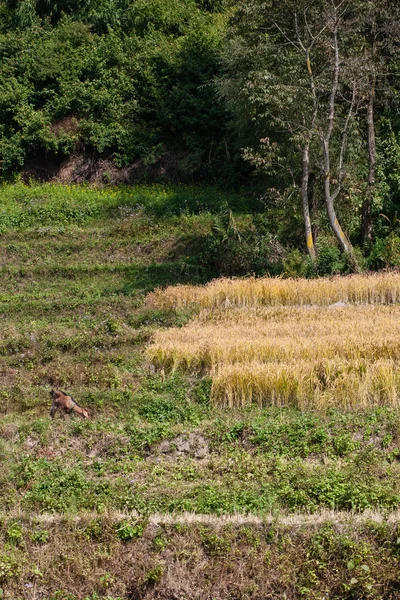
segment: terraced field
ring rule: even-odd
[[[76,600],[152,598],[213,599],[308,598],[399,598],[400,412],[398,406],[398,276],[304,282],[268,281],[282,291],[274,304],[253,290],[264,283],[251,280],[226,285],[242,287],[239,296],[222,292],[224,282],[198,287],[173,288],[152,292],[157,288],[199,278],[183,267],[188,259],[182,240],[210,231],[211,215],[206,210],[207,196],[217,191],[159,187],[112,190],[15,185],[0,189],[0,410],[0,587],[5,598]],[[74,416],[50,421],[50,388],[64,388],[93,413],[89,421]],[[342,291],[357,287],[358,299]],[[320,302],[323,284],[331,290]],[[347,306],[328,306],[342,300]],[[183,214],[174,209],[187,206]]]

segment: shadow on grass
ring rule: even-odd
[[[201,272],[200,268],[191,265],[180,261],[165,262],[160,264],[154,263],[147,266],[135,266],[130,268],[127,272],[127,281],[120,292],[125,295],[131,295],[139,293],[148,293],[159,287],[166,287],[170,285],[185,284],[196,284],[205,283],[208,279],[205,274]]]
[[[209,244],[213,242],[209,234],[193,234],[177,238],[171,246],[164,262],[150,264],[146,266],[137,265],[130,267],[126,270],[127,280],[121,291],[124,295],[130,295],[138,293],[148,293],[159,287],[163,288],[171,285],[186,284],[204,284],[220,275],[213,262]]]
[[[226,204],[232,210],[239,213],[255,213],[264,211],[266,206],[254,195],[239,191],[227,191],[215,186],[207,186],[167,185],[155,184],[151,186],[136,186],[130,187],[122,186],[115,190],[116,198],[108,210],[109,216],[118,215],[124,210],[142,209],[147,214],[158,218],[168,216],[178,216],[183,213],[188,214],[199,214],[203,212],[218,213]]]
[[[158,202],[154,202],[145,207],[145,211],[157,217],[172,215],[178,215],[182,213],[193,214],[199,214],[203,212],[217,213],[226,205],[235,212],[241,213],[262,212],[264,208],[257,198],[251,197],[245,197],[245,195],[236,192],[226,193],[217,188],[207,188],[203,190],[199,189],[195,191],[191,190],[190,194],[184,191],[176,190],[167,196],[158,198]]]

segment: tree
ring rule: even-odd
[[[286,169],[301,193],[307,248],[311,258],[315,255],[309,205],[310,169],[322,174],[321,192],[324,199],[328,221],[342,251],[353,254],[352,245],[337,216],[336,204],[350,176],[349,149],[361,145],[363,132],[359,124],[359,115],[365,110],[368,116],[369,164],[368,190],[372,189],[375,176],[376,151],[374,154],[373,107],[375,96],[375,80],[382,69],[375,60],[375,69],[371,71],[371,61],[365,51],[365,0],[284,0],[280,2],[259,0],[243,0],[233,18],[230,31],[229,51],[225,60],[227,73],[220,86],[233,107],[232,94],[241,100],[236,102],[242,114],[244,101],[257,130],[265,128],[257,144],[245,150],[245,157],[255,165],[272,175],[276,175],[278,169]],[[293,153],[293,147],[297,148],[297,158]]]
[[[281,10],[257,1],[249,1],[241,4],[232,21],[229,41],[224,57],[227,73],[219,82],[219,88],[232,110],[243,120],[243,116],[248,115],[256,132],[260,133],[258,147],[246,147],[244,155],[256,168],[261,169],[279,185],[296,186],[301,194],[306,246],[311,259],[315,260],[315,247],[312,230],[309,205],[310,147],[315,141],[315,130],[318,108],[314,97],[310,93],[308,72],[310,47],[301,47],[296,40],[285,31],[281,23],[287,15]]]
[[[376,180],[377,160],[376,133],[376,115],[378,106],[378,114],[396,93],[391,78],[391,66],[398,55],[398,33],[400,26],[400,8],[397,3],[390,0],[382,0],[375,2],[365,0],[358,2],[358,34],[365,59],[365,94],[368,154],[368,176],[366,194],[362,205],[361,238],[363,244],[371,244],[373,240],[373,232],[372,211]]]

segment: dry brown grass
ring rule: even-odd
[[[323,408],[335,406],[364,408],[379,405],[398,406],[400,397],[400,376],[397,365],[400,358],[400,306],[392,304],[398,295],[399,275],[391,274],[363,278],[359,276],[343,279],[309,281],[249,280],[229,282],[221,280],[204,288],[184,287],[186,291],[203,290],[205,295],[196,299],[207,307],[186,327],[157,332],[148,351],[148,357],[157,368],[212,375],[212,398],[217,404],[225,406],[244,406],[254,401],[259,405],[293,405],[302,408]],[[358,305],[336,306],[315,306],[316,299],[321,304],[344,298],[362,303]],[[286,305],[265,307],[261,304],[276,303],[286,289]],[[300,286],[296,301],[292,293],[295,282]],[[168,303],[172,296],[172,289],[168,288],[165,293]],[[179,286],[176,293],[177,299],[183,288]],[[334,289],[341,290],[335,298],[333,294]],[[250,294],[248,298],[242,293],[247,289]],[[221,289],[225,289],[225,301],[222,295]],[[221,308],[229,303],[233,308]],[[372,304],[361,304],[368,299]]]
[[[364,361],[370,362],[382,359],[395,360],[400,359],[400,306],[381,307],[364,306],[332,309],[326,308],[311,308],[241,309],[205,311],[185,327],[156,332],[147,354],[157,367],[163,367],[169,370],[179,369],[194,372],[218,372],[222,366],[235,364],[288,362],[309,361],[315,362],[324,359],[338,359]]]
[[[155,513],[148,515],[145,521],[138,511],[105,510],[101,517],[110,526],[114,526],[124,521],[135,522],[141,521],[151,526],[170,525],[199,525],[203,524],[218,527],[223,527],[227,525],[264,525],[273,524],[294,527],[311,524],[316,525],[328,523],[334,524],[347,523],[356,526],[371,522],[377,523],[400,524],[400,510],[386,511],[367,509],[361,512],[345,511],[330,509],[323,509],[318,512],[312,512],[274,513],[263,515],[251,513],[216,514],[184,512],[178,514],[172,513]],[[0,517],[3,523],[18,519],[29,524],[30,530],[39,525],[46,527],[69,524],[86,525],[100,518],[98,511],[82,511],[76,516],[69,516],[63,513],[43,513],[35,515],[19,510],[0,511]]]
[[[35,600],[47,598],[71,599],[104,597],[137,600],[169,600],[176,598],[195,600],[228,600],[234,591],[236,600],[258,600],[266,598],[285,598],[289,600],[351,597],[390,600],[398,599],[399,579],[395,541],[398,536],[398,521],[371,513],[363,515],[339,515],[333,512],[322,515],[294,516],[287,519],[273,518],[264,522],[251,518],[235,521],[216,518],[162,520],[148,523],[140,537],[127,542],[118,541],[116,534],[117,521],[95,515],[82,516],[79,520],[42,521],[22,518],[18,521],[23,536],[19,546],[10,547],[1,556],[1,564],[7,566],[8,574],[1,581],[4,597],[13,600]],[[342,592],[354,574],[351,595],[344,596]],[[48,541],[37,542],[34,536],[46,532]],[[5,520],[2,535],[3,539],[12,522]]]
[[[215,280],[204,286],[181,285],[168,287],[164,290],[157,290],[148,297],[148,305],[164,308],[171,308],[184,306],[188,304],[195,303],[204,308],[243,306],[253,307],[258,306],[327,305],[340,301],[353,304],[394,304],[400,302],[400,273],[386,273],[366,276],[360,275],[309,280],[301,279],[252,278],[233,280],[224,278]]]
[[[296,406],[302,409],[316,409],[321,410],[336,406],[348,409],[365,408],[373,406],[399,406],[400,390],[400,374],[394,361],[380,361],[373,363],[341,361],[314,361],[316,362],[276,363],[263,364],[254,362],[247,365],[230,365],[222,367],[213,378],[212,391],[213,400],[219,405],[233,407],[256,403],[260,406],[273,405],[281,406],[286,405]]]

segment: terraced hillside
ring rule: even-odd
[[[338,351],[342,360],[359,362],[359,375],[383,360],[398,364],[396,340],[398,308],[394,282],[387,284],[392,304],[375,306],[324,308],[322,315],[335,313],[343,325],[357,309],[362,317],[348,344],[335,337],[334,323],[324,333],[328,344],[318,343],[323,325],[312,318],[315,307],[276,308],[233,306],[226,296],[204,314],[198,295],[211,288],[191,288],[187,302],[161,300],[180,293],[173,288],[151,294],[156,287],[199,279],[199,274],[184,267],[194,247],[181,241],[209,231],[212,216],[205,211],[194,214],[190,207],[207,207],[208,197],[217,191],[162,187],[106,190],[72,187],[15,185],[0,189],[1,273],[0,328],[0,588],[5,599],[163,599],[360,598],[400,598],[400,580],[397,566],[400,553],[399,503],[400,499],[400,420],[396,383],[390,397],[383,382],[374,402],[336,404],[330,387],[330,402],[300,404],[289,394],[270,403],[276,385],[256,398],[227,402],[214,391],[221,373],[213,364],[223,358],[225,369],[240,366],[249,351],[264,368],[264,357],[274,352],[280,365],[315,354],[322,364]],[[50,388],[65,389],[93,414],[87,421],[75,416],[50,421]],[[300,344],[283,344],[280,330],[297,331]],[[240,342],[244,330],[247,336],[239,350],[232,341]],[[181,356],[191,368],[182,368]],[[187,206],[182,215],[174,208]],[[380,332],[373,344],[375,328]]]

